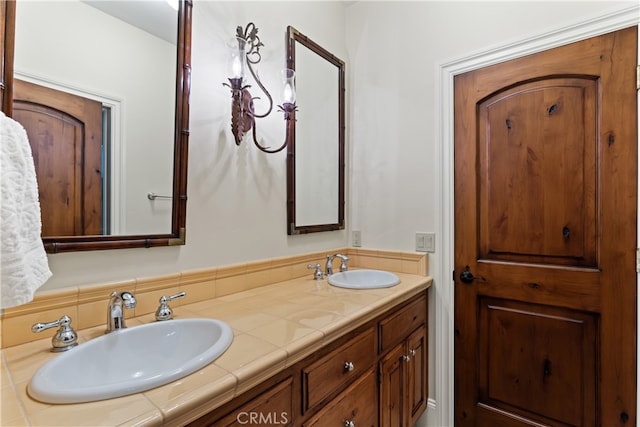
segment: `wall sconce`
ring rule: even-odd
[[[249,23],[243,31],[241,26],[236,27],[236,35],[231,41],[229,46],[230,52],[230,70],[229,84],[222,83],[231,89],[232,99],[232,111],[231,126],[236,145],[240,145],[246,133],[252,130],[254,144],[262,151],[268,153],[275,153],[284,149],[287,145],[292,111],[296,111],[295,71],[291,69],[283,69],[282,76],[284,87],[283,104],[278,106],[283,113],[287,126],[286,136],[283,145],[276,149],[265,147],[258,143],[256,136],[256,119],[268,116],[273,108],[273,99],[254,71],[253,66],[258,64],[262,58],[259,49],[263,45],[257,35],[258,29],[253,23]],[[249,91],[250,85],[245,84],[247,68],[259,87],[269,100],[269,109],[263,114],[257,114],[254,109],[253,98]]]

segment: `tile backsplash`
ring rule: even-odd
[[[358,248],[342,248],[334,250],[318,252],[206,269],[193,270],[155,277],[140,278],[100,285],[87,286],[37,293],[32,302],[5,310],[0,320],[0,335],[1,349],[41,339],[42,335],[30,332],[33,323],[54,321],[66,314],[72,318],[72,327],[79,330],[97,326],[106,322],[106,308],[111,292],[128,290],[136,295],[137,305],[134,309],[126,310],[126,318],[132,318],[154,313],[161,296],[175,294],[182,291],[187,292],[187,297],[173,301],[172,306],[194,303],[308,275],[312,278],[312,271],[307,269],[307,265],[319,263],[324,267],[327,254],[341,252],[350,257],[349,266],[355,268],[371,268],[427,276],[427,254],[410,252],[383,251]]]

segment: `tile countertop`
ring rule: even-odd
[[[103,401],[66,405],[50,405],[33,400],[27,395],[26,386],[37,369],[57,354],[49,352],[52,332],[47,338],[1,350],[2,362],[0,407],[1,411],[0,426],[58,426],[138,425],[151,426],[184,424],[214,409],[312,353],[331,341],[374,318],[392,306],[412,297],[430,286],[431,277],[397,273],[402,283],[392,288],[364,290],[351,290],[330,286],[326,280],[316,281],[306,277],[286,281],[210,300],[174,307],[174,319],[200,317],[218,318],[226,322],[233,328],[234,340],[228,350],[211,364],[184,378],[144,392]],[[103,326],[78,331],[80,343],[104,334]],[[129,327],[154,321],[153,314],[126,320]]]

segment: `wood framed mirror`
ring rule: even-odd
[[[98,102],[98,136],[84,135],[84,123],[77,127],[71,156],[77,169],[72,182],[57,186],[38,177],[43,221],[43,240],[45,248],[50,253],[93,250],[181,245],[185,244],[187,169],[188,154],[192,0],[175,0],[173,9],[166,1],[131,2],[77,1],[46,2],[35,6],[29,3],[1,0],[0,4],[2,45],[2,108],[5,114],[26,126],[28,119],[40,124],[46,120],[33,115],[30,106],[36,105],[34,91],[57,90]],[[47,33],[28,29],[29,25],[41,25],[25,19],[44,19],[41,5],[53,7],[46,19],[54,12],[59,16],[56,36],[67,31],[76,44],[64,48],[81,61],[68,67],[78,74],[64,74],[59,53],[50,55],[43,40],[26,40],[40,33],[46,37]],[[52,186],[59,194],[62,188],[74,187],[75,191],[62,197],[74,207],[64,215],[71,218],[69,227],[51,227],[45,222],[61,213],[56,209],[49,209],[44,201],[52,196],[42,193]],[[93,207],[88,207],[87,183],[91,173],[98,174],[100,190]],[[39,158],[53,159],[51,152],[38,152],[37,137],[29,135],[37,171]],[[101,140],[99,149],[92,149],[98,158],[92,167],[86,156],[88,140]],[[95,52],[90,54],[77,40],[92,37],[105,43],[90,45]],[[55,68],[43,70],[37,61],[45,61],[47,56],[55,56],[59,64]],[[119,80],[102,86],[84,79],[86,75],[105,82],[117,73]],[[118,5],[122,7],[158,7],[158,10],[102,10]],[[138,56],[153,69],[152,73],[131,61],[132,56]],[[109,59],[95,67],[96,61],[86,60],[91,54]],[[140,99],[152,100],[162,111],[150,108],[140,103]],[[150,57],[149,47],[153,45],[164,56]],[[59,109],[55,103],[62,97],[54,95],[48,108]],[[30,43],[39,47],[37,52],[25,53]],[[156,75],[162,75],[164,85],[156,87]],[[118,27],[96,27],[96,21]],[[158,28],[171,28],[170,34],[161,34]],[[133,45],[132,39],[144,41],[145,45]],[[114,56],[125,51],[129,52],[129,57]],[[119,41],[129,43],[126,47],[114,44]],[[128,86],[141,93],[126,92]],[[131,21],[134,14],[142,18],[138,21]],[[106,141],[118,141],[119,145],[112,146]],[[158,224],[149,228],[157,216]],[[98,222],[99,226],[88,226],[92,222]],[[93,217],[84,215],[93,210]],[[57,165],[53,170],[65,170]],[[141,183],[150,176],[152,181]]]
[[[287,214],[288,234],[293,235],[344,229],[345,181],[345,63],[325,49],[289,25],[287,29],[287,67],[296,71],[296,103],[299,107],[290,123],[287,157]]]
[[[15,1],[10,1],[0,0],[0,35],[2,38],[0,44],[0,107],[3,112],[11,111],[12,98],[13,64],[14,39],[15,23]]]

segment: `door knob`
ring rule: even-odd
[[[482,276],[475,276],[470,270],[469,266],[467,265],[462,272],[461,272],[459,277],[462,282],[468,284],[472,283],[475,280],[485,281],[486,279]]]

